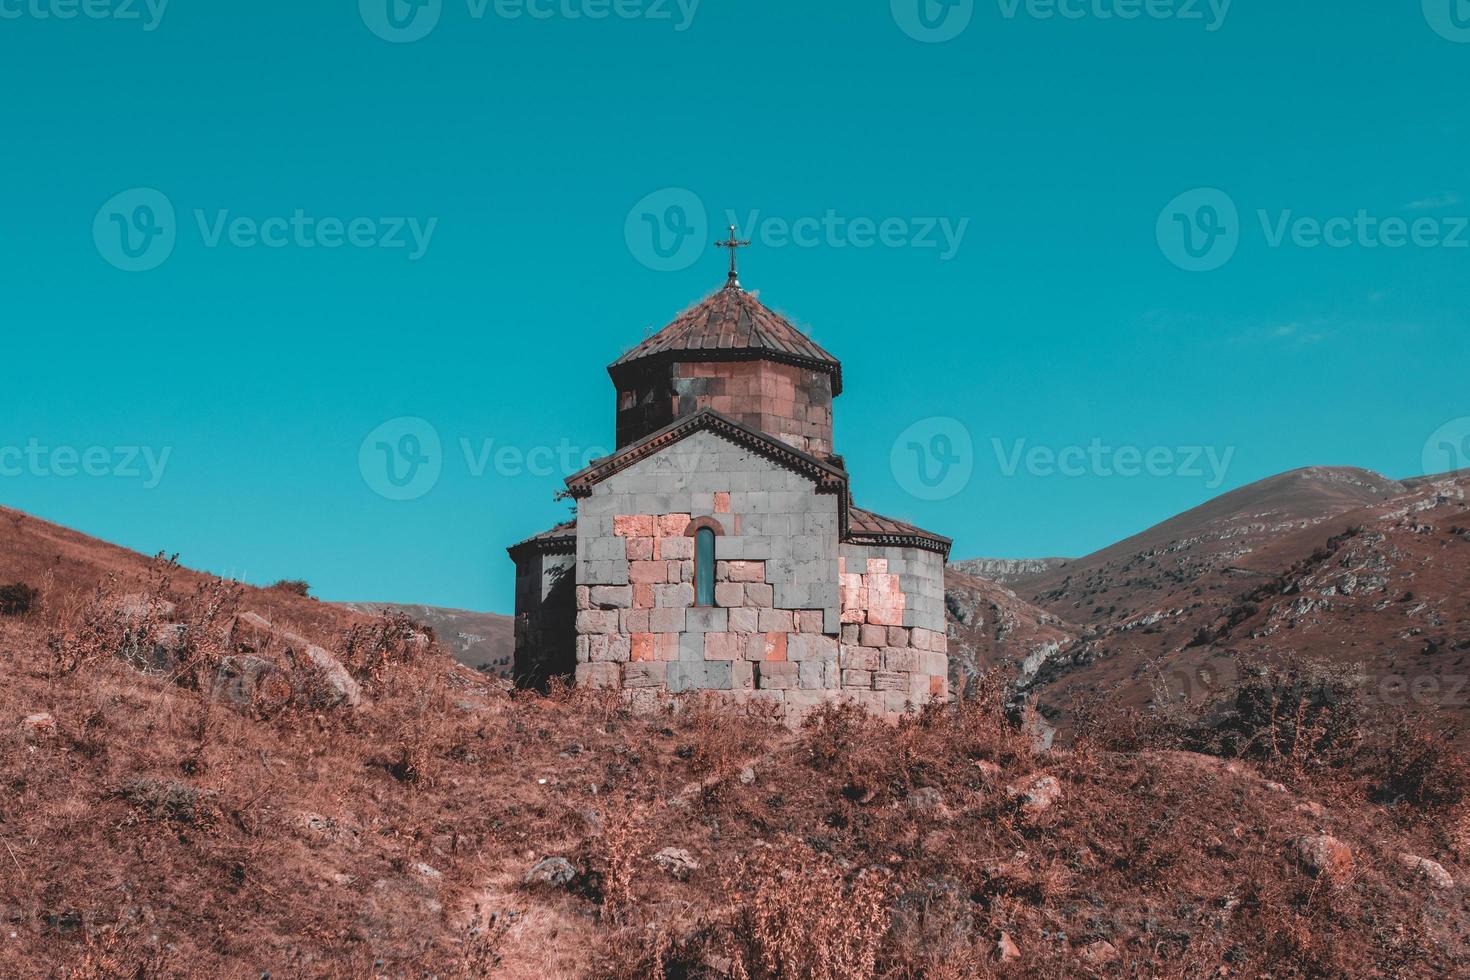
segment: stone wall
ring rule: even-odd
[[[575,667],[575,555],[571,553],[542,553],[529,549],[517,554],[516,565],[514,642],[515,646],[513,676],[515,683],[523,687],[541,687],[552,677],[570,675]]]
[[[619,384],[616,441],[620,448],[701,409],[710,408],[799,449],[823,458],[833,453],[832,376],[825,371],[762,359],[743,360],[655,362]]]
[[[811,480],[704,430],[602,481],[580,502],[577,525],[576,676],[579,683],[639,691],[723,690],[801,710],[833,698],[850,698],[878,711],[901,711],[946,693],[941,556],[909,549],[838,546],[838,495],[817,493]],[[701,519],[717,529],[714,606],[695,606],[693,525]]]

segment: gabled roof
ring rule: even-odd
[[[844,539],[854,543],[904,547],[915,547],[940,553],[948,557],[952,543],[951,539],[922,529],[910,524],[850,505],[848,511],[848,529]]]
[[[517,543],[506,549],[514,561],[522,554],[561,554],[574,552],[576,541],[576,519],[558,524],[552,528]]]
[[[816,483],[819,492],[845,492],[848,477],[844,470],[709,408],[705,408],[682,418],[598,461],[566,479],[569,495],[577,498],[589,496],[594,485],[699,431],[711,431],[776,463],[810,478]]]
[[[767,307],[753,294],[735,285],[727,285],[681,314],[665,327],[614,361],[608,371],[615,375],[631,364],[649,359],[745,359],[762,357],[807,366],[826,371],[833,376],[833,395],[841,392],[841,367],[837,359],[818,345],[787,320]]]

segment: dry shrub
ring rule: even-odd
[[[408,616],[400,612],[386,612],[369,622],[355,625],[342,635],[342,662],[358,679],[368,682],[375,688],[381,688],[391,669],[396,666],[410,665],[419,661],[433,643],[426,632]]]
[[[734,703],[709,691],[679,700],[678,707],[691,738],[683,754],[687,754],[695,774],[707,777],[711,789],[718,788],[754,755],[765,750],[777,723],[773,707],[762,702]]]
[[[1442,811],[1461,805],[1470,793],[1470,762],[1454,745],[1454,732],[1419,719],[1408,719],[1397,723],[1371,755],[1368,775],[1377,782],[1375,793],[1380,801],[1409,807],[1421,811]]]
[[[847,876],[834,859],[793,838],[783,837],[773,847],[759,847],[749,853],[722,881],[730,918],[723,937],[723,952],[731,961],[730,975],[738,980],[774,980],[778,978],[808,978],[812,980],[848,980],[875,976],[881,947],[889,926],[890,881],[887,872],[869,869]]]
[[[283,579],[277,581],[268,587],[269,589],[301,597],[309,597],[311,587],[305,580],[297,579]]]
[[[9,616],[22,616],[31,612],[37,604],[40,594],[38,590],[23,582],[16,582],[0,586],[0,615]]]
[[[605,921],[615,924],[625,923],[636,904],[634,887],[639,871],[648,858],[646,853],[652,838],[653,812],[649,807],[631,803],[621,807],[611,807],[605,818],[604,829],[597,842],[595,862],[601,880],[602,916]]]

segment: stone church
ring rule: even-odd
[[[842,368],[837,359],[739,285],[732,234],[730,275],[723,287],[609,365],[616,396],[616,451],[565,480],[577,517],[507,549],[516,566],[515,673],[518,684],[538,686],[554,676],[574,676],[576,683],[650,692],[727,691],[777,702],[794,714],[828,699],[852,699],[880,713],[903,712],[948,695],[943,575],[950,539],[856,507],[843,459],[833,451],[833,401],[842,391]]]

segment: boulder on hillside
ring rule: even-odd
[[[1335,837],[1323,834],[1300,836],[1292,840],[1290,846],[1298,861],[1313,875],[1340,878],[1350,873],[1354,865],[1354,855],[1350,846]]]
[[[238,614],[231,625],[230,636],[230,643],[238,651],[249,653],[261,652],[274,634],[274,629],[268,619],[256,613],[247,611]]]
[[[1062,797],[1062,786],[1054,776],[1041,775],[1023,784],[1013,784],[1007,788],[1007,795],[1019,801],[1022,811],[1028,815],[1034,816],[1048,809]]]
[[[222,658],[212,688],[212,696],[242,711],[252,711],[266,717],[274,714],[288,703],[292,695],[291,685],[285,674],[273,662],[249,655],[234,655]]]
[[[156,619],[165,620],[171,619],[176,614],[176,605],[172,602],[161,598],[135,593],[122,596],[116,601],[116,607],[120,615],[129,622],[151,616]]]
[[[46,712],[32,713],[25,717],[20,724],[20,732],[27,743],[36,743],[46,741],[55,737],[57,733],[56,723],[52,715]]]
[[[529,885],[542,884],[560,887],[568,885],[577,875],[577,870],[567,859],[560,857],[549,857],[536,862],[528,871],[523,881]]]
[[[684,881],[688,879],[693,871],[699,869],[699,864],[686,849],[671,847],[665,847],[654,855],[653,860],[659,867],[676,880]]]
[[[337,657],[324,648],[292,633],[282,633],[281,637],[285,643],[289,654],[298,658],[303,658],[320,672],[330,694],[330,702],[332,706],[343,705],[353,708],[362,707],[366,700],[358,683]]]
[[[1440,889],[1449,889],[1455,886],[1454,878],[1443,865],[1432,860],[1407,853],[1400,853],[1397,858],[1399,865],[1412,876],[1426,881],[1434,887]]]

